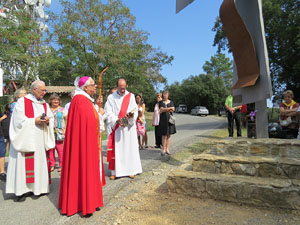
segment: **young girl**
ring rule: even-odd
[[[143,122],[144,124],[142,111],[138,111],[138,117],[136,122],[136,126],[138,138],[139,149],[141,150],[143,148],[139,136],[144,136],[145,134],[145,129],[143,124]]]

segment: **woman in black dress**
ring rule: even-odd
[[[162,137],[163,145],[163,150],[162,155],[166,154],[170,155],[169,149],[170,145],[170,135],[176,133],[176,129],[175,124],[173,124],[169,123],[170,115],[171,114],[175,111],[175,109],[173,101],[169,100],[169,92],[167,91],[163,91],[162,96],[163,100],[159,102],[160,115],[159,128],[159,132]]]

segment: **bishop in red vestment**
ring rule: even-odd
[[[59,208],[61,209],[61,213],[70,216],[81,211],[83,216],[91,214],[99,208],[103,206],[102,185],[100,177],[99,156],[102,155],[99,151],[99,139],[100,131],[98,114],[94,107],[92,97],[96,92],[96,88],[94,80],[89,77],[82,77],[80,79],[69,109],[66,132],[64,146],[64,155],[61,174],[59,200]],[[103,170],[102,178],[102,182],[105,183],[104,172]]]

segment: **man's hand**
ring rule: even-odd
[[[119,119],[115,122],[118,124],[123,127],[125,127],[125,124],[121,121],[123,120]]]
[[[103,116],[105,112],[103,108],[99,108],[99,113]]]
[[[45,115],[44,119],[40,118],[43,116],[38,116],[40,117],[36,117],[35,120],[35,124],[38,125],[48,125],[49,124],[49,120],[50,118],[46,116]]]
[[[128,118],[133,118],[134,114],[135,113],[130,112],[126,114],[125,117]]]

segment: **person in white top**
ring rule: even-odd
[[[102,107],[99,107],[99,105],[102,105],[103,101],[103,97],[102,95],[98,97],[94,106],[99,115],[100,131],[100,136],[99,145],[100,151],[100,173],[101,175],[104,168],[103,169],[103,164],[102,147],[102,137],[103,133],[105,130],[105,120],[107,119],[107,115]],[[102,176],[100,176],[101,180],[102,182]]]
[[[6,193],[13,193],[18,197],[15,201],[25,201],[25,198],[33,193],[35,195],[39,195],[49,192],[49,178],[47,161],[46,156],[46,151],[55,147],[54,124],[53,115],[48,104],[42,99],[46,93],[46,87],[44,82],[37,80],[32,83],[31,88],[31,93],[19,99],[15,105],[11,119],[9,134],[11,143],[10,147],[8,168],[7,172]]]
[[[111,128],[112,132],[109,137],[107,159],[109,163],[109,168],[112,172],[111,175],[111,179],[118,177],[128,176],[133,179],[135,175],[142,173],[142,169],[138,146],[137,134],[136,129],[136,121],[138,113],[137,110],[137,106],[134,95],[126,90],[127,85],[125,79],[119,79],[117,85],[117,90],[112,94],[108,96],[107,101],[104,108],[107,115],[107,125]]]
[[[65,109],[67,114],[68,114],[68,112],[71,102],[67,102],[69,103],[66,103],[64,109]],[[75,92],[75,90],[74,90],[69,94],[71,98],[72,99],[73,99]]]
[[[163,100],[162,99],[161,93],[158,93],[156,97],[157,103],[155,105],[153,114],[152,123],[152,124],[155,128],[155,148],[162,148],[162,137],[159,133],[158,131],[159,129],[160,111],[159,106],[159,102]]]

